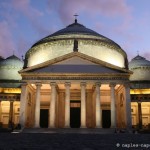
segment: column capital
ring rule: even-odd
[[[35,85],[37,86],[35,87],[41,87],[43,85],[39,82],[38,81]]]
[[[22,83],[21,86],[27,86],[29,84],[25,83]]]
[[[101,83],[100,82],[96,82],[95,85],[101,87]]]
[[[56,82],[50,82],[50,86],[56,86],[57,85]]]
[[[80,86],[85,86],[86,88],[86,82],[82,82],[81,81]]]
[[[130,88],[130,83],[128,82],[126,83],[124,83],[124,87],[126,88]]]
[[[116,83],[113,83],[113,82],[109,84],[109,87],[115,87],[116,85]]]
[[[65,82],[65,88],[67,86],[71,87],[71,83],[69,82]]]

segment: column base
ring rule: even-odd
[[[112,126],[109,128],[116,129],[116,126]]]
[[[63,128],[70,128],[70,126],[66,126]]]
[[[34,128],[42,128],[39,126],[34,126]]]
[[[35,129],[40,129],[42,127],[32,127]]]
[[[82,126],[79,128],[88,128],[86,126]]]
[[[101,126],[96,126],[97,127],[94,127],[98,129],[99,127],[99,129],[103,127]]]
[[[53,127],[49,126],[48,128],[51,129],[55,129],[57,127]]]

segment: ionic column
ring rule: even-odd
[[[100,98],[100,88],[101,84],[100,83],[96,83],[96,89],[95,87],[96,95],[96,128],[101,128],[102,126],[101,112]]]
[[[139,125],[139,129],[142,129],[142,115],[141,102],[138,102],[138,115]]]
[[[21,92],[20,105],[20,109],[19,122],[22,128],[25,126],[25,122],[26,114],[25,115],[26,111],[27,104],[26,106],[27,102],[27,84],[25,83],[23,84],[22,84],[21,88]]]
[[[129,129],[129,131],[132,127],[131,114],[131,105],[130,92],[130,88],[129,84],[126,84],[124,85],[125,89],[125,95],[126,99],[125,103],[126,117],[126,121],[127,129]]]
[[[70,127],[70,83],[65,83],[65,127],[68,128]]]
[[[13,121],[13,102],[15,101],[10,101],[10,105],[9,118],[9,125],[11,125]]]
[[[81,128],[86,128],[86,83],[83,82],[80,84],[81,88]]]
[[[50,116],[49,121],[49,127],[51,128],[55,128],[55,112],[56,98],[56,84],[57,83],[54,82],[50,83],[51,89],[51,98],[50,109],[49,113],[50,111],[50,115],[48,116]]]
[[[114,83],[109,85],[110,86],[111,100],[111,128],[116,128],[116,113],[115,100],[115,84]]]
[[[40,126],[40,92],[42,84],[41,83],[37,83],[36,86],[36,94],[35,107],[35,121],[34,126],[35,128],[39,128]]]

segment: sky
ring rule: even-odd
[[[150,0],[85,0],[0,0],[0,56],[3,56],[5,58],[14,54],[20,58],[25,55],[25,54],[32,45],[39,40],[61,29],[74,22],[74,14],[78,13],[78,22],[95,31],[111,39],[121,46],[123,50],[127,53],[129,61],[138,54],[150,60],[150,10],[149,8],[150,4]]]

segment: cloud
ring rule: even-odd
[[[18,31],[17,36],[16,34],[14,38],[14,33],[12,33],[16,30],[21,31],[21,27],[19,21],[20,21],[20,17],[24,16],[27,18],[27,22],[25,22],[26,24],[28,23],[30,24],[32,29],[38,33],[39,36],[44,35],[48,32],[40,21],[41,17],[43,16],[43,12],[39,11],[38,9],[33,7],[31,4],[31,0],[13,0],[9,1],[5,1],[1,2],[0,7],[0,15],[1,19],[0,24],[0,55],[2,55],[5,57],[12,54],[14,50],[16,51],[15,54],[20,55],[19,51],[21,50],[21,53],[23,53],[28,49],[25,48],[29,47],[26,45],[30,43],[25,40],[27,37],[23,36],[26,35],[21,33],[25,32],[23,30],[20,34]],[[31,41],[30,45],[31,47],[31,43],[32,43]],[[27,44],[24,43],[27,42]]]
[[[63,23],[69,23],[72,19],[72,15],[74,15],[76,13],[83,13],[88,15],[88,17],[97,16],[104,15],[109,17],[122,16],[127,18],[130,12],[130,8],[127,5],[125,0],[93,0],[72,0],[49,0],[48,3],[49,8],[51,9],[55,9],[55,11],[57,11],[60,18]]]
[[[148,52],[144,52],[144,54],[142,56],[146,58],[146,59],[150,61],[150,55],[149,50]]]
[[[43,15],[44,14],[40,11],[31,6],[31,1],[29,0],[12,0],[12,4],[15,9],[21,12],[25,15],[28,16],[28,17],[34,19],[32,18],[38,17]]]
[[[0,21],[0,55],[4,57],[8,57],[8,54],[10,51],[13,55],[13,52],[16,48],[14,43],[12,35],[10,30],[9,27],[8,23],[6,21],[2,21],[1,23]]]
[[[29,21],[31,24],[33,28],[33,30],[35,30],[40,34],[38,35],[43,35],[47,33],[48,31],[47,29],[43,27],[43,25],[40,21],[41,17],[45,14],[44,13],[40,11],[36,8],[31,5],[31,0],[12,0],[12,3],[13,7],[15,10],[20,12],[29,19]]]

